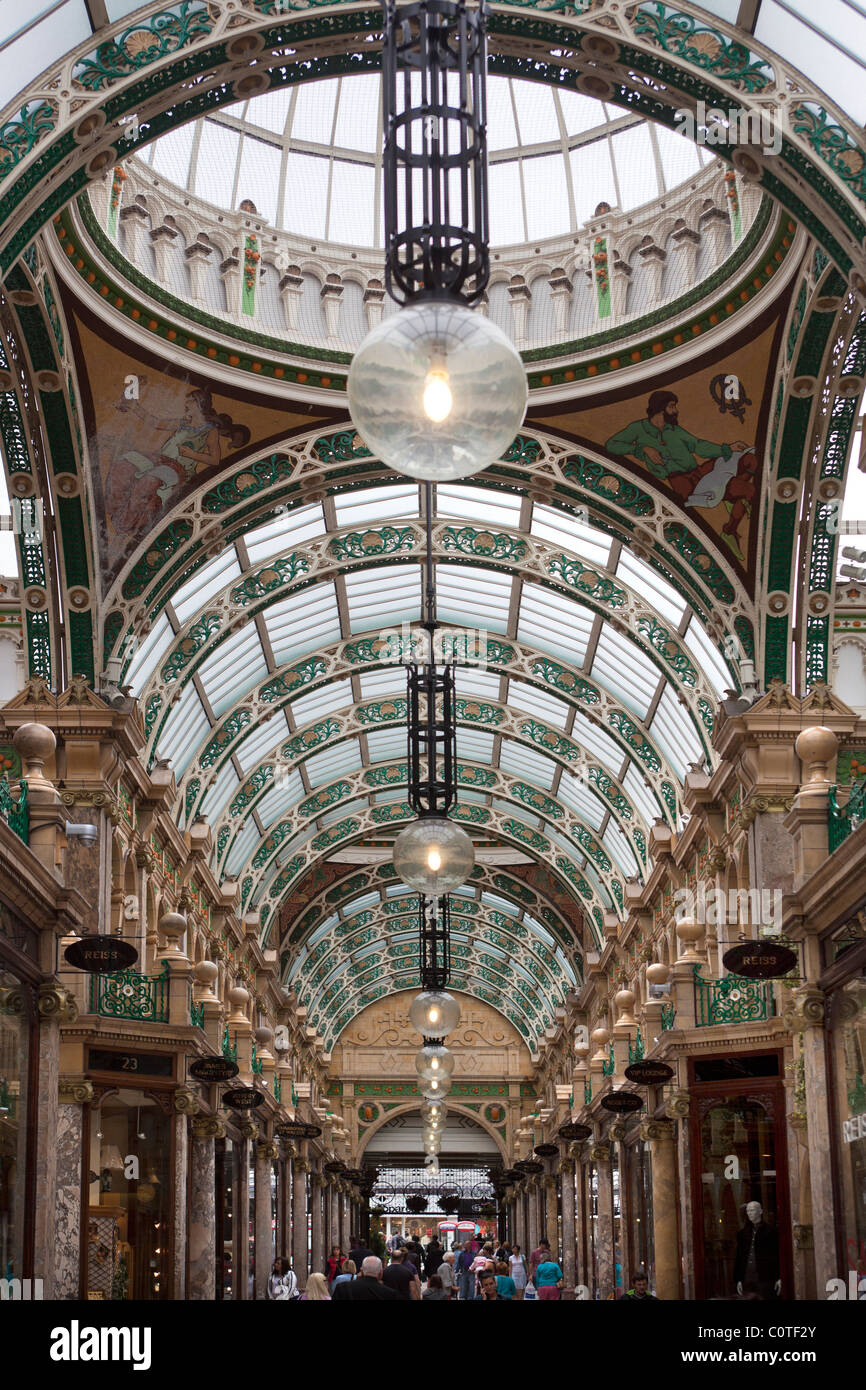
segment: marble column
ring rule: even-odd
[[[54,1299],[79,1299],[81,1228],[81,1192],[83,1125],[83,1106],[93,1100],[93,1083],[82,1079],[61,1078],[58,1089],[59,1100],[57,1126],[56,1191],[54,1213]]]
[[[570,1300],[575,1298],[576,1270],[575,1218],[574,1176],[574,1160],[567,1158],[561,1161],[559,1165],[561,1188],[562,1244],[561,1256],[563,1275],[563,1287],[562,1296],[564,1300]]]
[[[542,1177],[541,1184],[542,1217],[541,1230],[548,1241],[555,1260],[558,1256],[560,1242],[559,1229],[559,1194],[557,1178],[551,1174]]]
[[[828,1281],[840,1275],[836,1250],[836,1221],[833,1202],[832,1169],[831,1110],[827,1090],[827,1073],[824,1031],[825,1007],[823,991],[813,985],[806,985],[793,992],[791,1026],[801,1033],[801,1049],[808,1121],[807,1134],[811,1199],[811,1222],[813,1229],[815,1280],[819,1298],[823,1296]],[[791,1298],[793,1290],[782,1288],[782,1296]]]
[[[328,1205],[328,1230],[326,1248],[326,1259],[330,1254],[332,1244],[341,1245],[339,1218],[339,1206],[340,1196],[336,1176],[329,1182],[326,1192],[326,1198]]]
[[[527,1267],[529,1256],[532,1251],[537,1248],[539,1235],[538,1210],[537,1192],[535,1179],[530,1179],[527,1184],[526,1205],[526,1247]]]
[[[225,1125],[215,1117],[195,1117],[192,1122],[192,1139],[190,1151],[190,1186],[191,1190],[189,1236],[189,1274],[187,1295],[190,1301],[213,1301],[216,1296],[216,1249],[215,1138],[225,1138]]]
[[[233,1241],[233,1282],[235,1299],[245,1301],[249,1300],[249,1174],[251,1141],[258,1132],[255,1126],[248,1122],[239,1125],[242,1136],[240,1143],[236,1145],[238,1163],[233,1175],[232,1213]]]
[[[610,1144],[601,1141],[592,1147],[590,1156],[596,1165],[598,1178],[598,1216],[596,1237],[598,1273],[597,1293],[601,1300],[607,1300],[615,1290],[613,1211],[613,1198],[610,1159]]]
[[[522,1252],[528,1259],[527,1238],[526,1205],[527,1199],[525,1188],[525,1184],[521,1183],[515,1190],[515,1240],[520,1246]]]
[[[33,1278],[43,1280],[42,1293],[44,1300],[55,1299],[55,1215],[57,1199],[57,1152],[60,1022],[77,1018],[77,1008],[64,988],[50,981],[39,986],[38,1001],[39,1058],[38,1064],[37,1128],[35,1136],[30,1139],[35,1172],[34,1251]]]
[[[278,1146],[272,1141],[259,1141],[255,1148],[255,1299],[264,1300],[267,1294],[267,1284],[275,1256],[273,1245],[271,1179],[273,1164],[279,1153]]]
[[[588,1289],[591,1282],[588,1264],[587,1216],[587,1189],[586,1179],[587,1171],[586,1164],[579,1155],[575,1160],[575,1233],[576,1283]]]
[[[669,1120],[644,1120],[641,1125],[641,1138],[651,1145],[652,1200],[653,1206],[653,1238],[655,1265],[655,1291],[659,1300],[670,1301],[681,1299],[680,1252],[676,1194],[676,1152],[674,1124]]]
[[[311,1175],[311,1272],[318,1272],[323,1273],[325,1269],[323,1192],[326,1182],[323,1175],[315,1168]]]
[[[630,1207],[630,1186],[627,1180],[627,1156],[624,1143],[627,1127],[623,1119],[615,1119],[608,1127],[607,1136],[611,1146],[612,1172],[615,1166],[618,1172],[620,1214],[619,1225],[619,1248],[614,1257],[620,1262],[623,1284],[619,1292],[624,1292],[630,1285],[630,1278],[633,1267],[633,1236]]]
[[[174,1114],[173,1119],[175,1147],[175,1166],[172,1194],[173,1265],[171,1273],[172,1299],[176,1301],[186,1300],[188,1187],[189,1179],[189,1130],[188,1117],[195,1116],[199,1108],[198,1098],[189,1088],[181,1087],[173,1095]]]
[[[307,1198],[307,1176],[310,1166],[305,1158],[294,1158],[293,1163],[292,1219],[292,1263],[301,1291],[306,1287],[308,1272],[308,1221]]]

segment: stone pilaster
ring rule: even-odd
[[[597,1143],[591,1148],[590,1156],[596,1165],[598,1178],[598,1216],[596,1240],[597,1244],[597,1292],[600,1299],[608,1299],[615,1290],[613,1222],[613,1197],[610,1158],[610,1147],[608,1143]]]
[[[792,1010],[788,1015],[791,1028],[801,1033],[801,1055],[803,1059],[808,1128],[807,1132],[816,1289],[820,1298],[828,1280],[838,1276],[831,1164],[831,1115],[827,1089],[824,1030],[825,1020],[824,994],[817,986],[808,984],[792,992]],[[782,1289],[783,1296],[791,1297],[792,1290]]]
[[[83,1124],[83,1106],[93,1100],[92,1082],[76,1078],[61,1078],[58,1087],[58,1108],[56,1138],[56,1185],[53,1230],[54,1262],[54,1298],[74,1300],[79,1297],[81,1225],[81,1195]]]
[[[563,1276],[563,1300],[570,1300],[575,1298],[576,1269],[575,1187],[574,1189],[575,1167],[573,1159],[565,1158],[559,1164],[561,1189],[562,1243],[561,1253]]]
[[[278,1157],[278,1147],[273,1141],[261,1141],[256,1145],[255,1156],[255,1299],[261,1300],[266,1298],[268,1279],[276,1253],[273,1247],[274,1236],[271,1221],[271,1175],[274,1160]]]
[[[530,1179],[527,1183],[526,1196],[526,1252],[528,1266],[528,1257],[532,1250],[537,1249],[540,1230],[538,1216],[538,1206],[536,1185],[534,1180]]]
[[[190,1156],[191,1174],[191,1189],[189,1239],[189,1278],[187,1294],[190,1301],[213,1301],[216,1294],[216,1273],[215,1250],[216,1237],[215,1174],[215,1138],[225,1138],[225,1126],[216,1117],[195,1117],[192,1122],[192,1139]]]
[[[307,1174],[310,1167],[308,1161],[302,1158],[292,1159],[293,1169],[292,1210],[292,1263],[299,1285],[302,1290],[306,1287],[308,1272],[308,1240]]]
[[[324,1272],[325,1267],[323,1189],[326,1185],[323,1175],[318,1171],[314,1170],[311,1175],[311,1272]]]
[[[542,1223],[541,1228],[549,1243],[551,1250],[556,1258],[559,1244],[559,1213],[558,1186],[556,1176],[548,1175],[542,1179]]]
[[[57,1153],[60,1021],[73,1021],[77,1016],[77,1008],[65,989],[53,982],[48,982],[40,986],[38,993],[39,1045],[37,1119],[35,1142],[35,1254],[34,1277],[43,1279],[43,1295],[46,1300],[55,1298],[55,1267],[56,1259],[55,1216],[57,1201]]]
[[[575,1160],[575,1237],[576,1259],[576,1283],[589,1288],[591,1280],[587,1264],[587,1219],[586,1166],[584,1160],[578,1156]]]
[[[666,1301],[681,1299],[680,1260],[680,1248],[676,1192],[676,1163],[675,1128],[670,1120],[645,1120],[641,1127],[641,1139],[651,1144],[651,1160],[656,1292],[659,1299]]]
[[[233,1246],[233,1281],[236,1299],[247,1301],[249,1297],[249,1186],[250,1136],[243,1133],[246,1128],[256,1133],[253,1125],[241,1125],[242,1139],[239,1145],[239,1161],[233,1173],[232,1216]]]
[[[172,1198],[173,1207],[174,1257],[172,1273],[172,1298],[177,1301],[186,1300],[187,1234],[187,1203],[189,1148],[189,1134],[188,1117],[196,1114],[199,1107],[198,1099],[189,1088],[180,1088],[174,1094],[175,1165]]]

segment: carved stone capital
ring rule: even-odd
[[[215,1116],[196,1116],[192,1121],[192,1133],[193,1139],[201,1142],[226,1137],[226,1127],[223,1121]]]
[[[645,1119],[640,1125],[640,1137],[643,1142],[669,1142],[674,1140],[674,1125],[668,1120]]]
[[[307,1159],[301,1158],[297,1158],[295,1161],[295,1173],[305,1174],[311,1171],[311,1164]]]
[[[173,1104],[175,1112],[179,1114],[196,1115],[200,1108],[200,1099],[193,1090],[187,1087],[179,1087],[173,1094]]]
[[[786,1015],[790,1020],[790,1025],[793,1031],[801,1032],[810,1027],[823,1027],[825,1020],[825,993],[815,985],[805,985],[792,992],[790,1009],[786,1010]]]
[[[607,1132],[607,1136],[610,1141],[621,1141],[625,1138],[627,1130],[627,1124],[622,1120],[616,1120],[609,1125]]]
[[[555,1192],[557,1188],[556,1178],[552,1175],[546,1175],[542,1180],[542,1184],[545,1190],[549,1192]]]
[[[297,1158],[299,1150],[295,1144],[290,1141],[282,1141],[283,1153],[286,1158],[293,1159]]]
[[[249,1140],[255,1140],[259,1138],[260,1132],[257,1125],[249,1120],[245,1120],[238,1125],[238,1129],[242,1137]]]
[[[57,983],[49,981],[39,986],[37,1007],[40,1015],[45,1018],[53,1018],[62,1023],[74,1023],[79,1016],[77,1003],[71,993],[62,986]]]
[[[683,1119],[689,1116],[691,1099],[689,1092],[683,1089],[676,1089],[665,1100],[665,1112],[669,1119]]]
[[[82,1105],[92,1102],[94,1095],[93,1082],[82,1078],[60,1077],[58,1085],[58,1099],[60,1104],[71,1104]]]
[[[256,1156],[258,1159],[270,1161],[278,1159],[280,1155],[279,1147],[277,1143],[271,1140],[260,1140],[256,1146]]]
[[[559,1161],[558,1170],[561,1174],[566,1175],[571,1173],[574,1171],[575,1165],[573,1158],[564,1158]]]
[[[600,1142],[594,1144],[590,1147],[589,1154],[590,1159],[597,1163],[606,1163],[610,1161],[610,1145],[606,1142]]]

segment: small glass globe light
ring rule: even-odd
[[[425,1152],[427,1155],[438,1156],[441,1146],[441,1138],[437,1137],[425,1140]]]
[[[475,863],[475,852],[471,839],[459,826],[444,818],[428,816],[419,819],[404,829],[394,840],[393,859],[398,873],[409,886],[430,899],[435,899],[460,887],[471,873]]]
[[[514,346],[493,322],[451,298],[416,303],[385,319],[369,333],[352,360],[347,383],[350,416],[368,448],[395,471],[435,482],[472,475],[497,460],[512,442],[524,418],[528,396],[526,370]]]
[[[460,1017],[460,1008],[456,999],[446,991],[429,990],[423,992],[414,999],[409,1010],[409,1018],[412,1025],[424,1038],[436,1039],[443,1038],[457,1027]]]
[[[445,1102],[439,1101],[425,1101],[420,1110],[422,1122],[426,1124],[435,1120],[437,1124],[441,1125],[444,1121],[446,1110]]]
[[[421,1093],[426,1099],[433,1100],[438,1099],[447,1095],[451,1088],[451,1079],[447,1075],[440,1078],[436,1078],[429,1080],[420,1080],[420,1087]]]
[[[415,1060],[416,1071],[424,1080],[438,1078],[444,1075],[449,1075],[453,1072],[455,1061],[453,1054],[442,1044],[426,1044],[417,1054]]]

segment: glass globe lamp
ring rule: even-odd
[[[452,1053],[444,1046],[440,1044],[426,1044],[417,1054],[415,1060],[416,1072],[424,1079],[431,1079],[452,1074],[455,1063],[455,1059]]]
[[[443,818],[428,816],[417,820],[404,829],[394,840],[393,859],[398,873],[409,886],[430,899],[435,899],[460,887],[472,871],[475,863],[475,852],[471,839],[459,826]]]
[[[457,1027],[460,1017],[460,1008],[456,999],[447,992],[438,990],[427,990],[418,995],[412,1002],[409,1009],[409,1018],[412,1025],[423,1038],[436,1039],[443,1038]]]
[[[446,1107],[443,1101],[425,1101],[421,1108],[420,1112],[423,1124],[435,1120],[439,1125],[443,1123],[446,1111]]]
[[[432,1100],[438,1099],[447,1095],[451,1088],[451,1079],[447,1075],[440,1078],[436,1078],[429,1080],[421,1080],[420,1083],[421,1094],[427,1099]]]
[[[435,483],[474,474],[498,459],[511,444],[523,420],[527,402],[527,376],[521,357],[504,333],[487,318],[450,298],[413,304],[388,317],[369,333],[352,359],[347,386],[351,417],[368,448],[393,470]]]
[[[437,1136],[431,1139],[425,1139],[424,1143],[425,1149],[425,1153],[429,1155],[438,1156],[441,1146],[441,1138]]]

